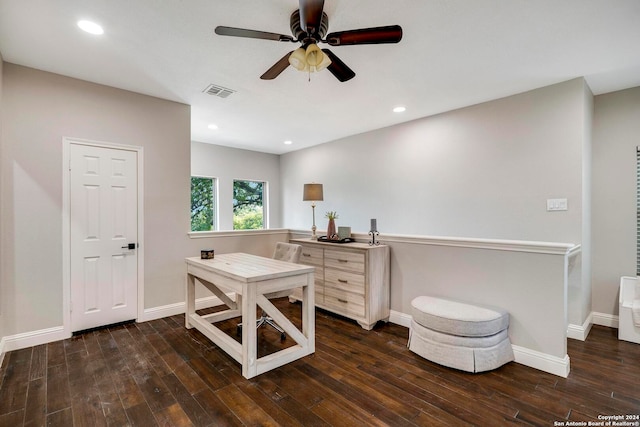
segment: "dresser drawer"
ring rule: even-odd
[[[365,257],[364,253],[342,251],[326,249],[324,254],[325,258],[325,267],[332,268],[336,268],[357,273],[364,274],[365,270]]]
[[[321,267],[323,267],[323,248],[315,248],[302,246],[302,251],[299,262],[302,264],[311,265]],[[317,269],[316,270],[316,276],[317,274]]]
[[[324,287],[321,282],[319,286],[317,281],[315,284],[314,294],[315,300],[315,304],[322,304],[324,301]],[[290,300],[293,299],[301,301],[303,300],[302,292],[302,288],[294,288],[292,293],[289,296]]]
[[[364,295],[356,294],[342,290],[327,287],[325,288],[324,305],[326,308],[348,317],[365,317],[365,306]]]
[[[351,273],[344,271],[329,268],[325,270],[324,283],[326,287],[330,287],[364,295],[365,291],[365,279],[364,275]]]

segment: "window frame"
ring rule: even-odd
[[[219,231],[219,181],[218,177],[213,176],[201,175],[190,175],[190,185],[191,185],[193,178],[212,179],[212,193],[213,215],[212,228],[209,230],[192,230],[191,213],[190,214],[190,220],[189,233],[206,233],[214,231]],[[191,197],[191,189],[190,192],[190,206],[192,202]]]
[[[269,208],[269,183],[267,180],[257,179],[247,179],[233,178],[232,183],[232,231],[266,230],[270,229],[269,228],[269,214],[268,216]],[[248,182],[257,182],[262,184],[262,227],[254,229],[235,229],[235,223],[234,225],[235,216],[235,212],[233,211],[234,205],[233,203],[234,197],[235,184],[239,181]]]

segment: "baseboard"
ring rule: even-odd
[[[619,316],[604,313],[592,312],[591,315],[593,324],[603,326],[614,328],[619,328]]]
[[[6,353],[12,351],[34,346],[40,345],[69,338],[69,335],[64,330],[63,326],[59,326],[50,328],[3,337],[0,343],[0,364]]]
[[[63,326],[51,328],[24,333],[3,337],[0,341],[0,367],[6,353],[12,351],[66,339],[71,336],[64,331]],[[184,313],[186,303],[182,302],[153,308],[146,309],[142,319],[138,319],[139,322],[153,320],[178,314]],[[218,297],[211,296],[198,299],[196,302],[196,309],[202,309],[222,304]],[[229,297],[234,297],[232,292]]]
[[[567,338],[574,339],[582,341],[585,341],[590,331],[593,324],[593,313],[590,313],[585,321],[582,325],[569,324],[567,330]]]
[[[562,358],[539,352],[512,344],[515,360],[514,362],[527,366],[546,372],[566,378],[570,371],[570,360],[568,355]]]
[[[2,368],[2,366],[4,358],[5,353],[4,349],[5,345],[5,339],[3,336],[0,340],[0,368]]]
[[[409,328],[411,324],[411,322],[412,316],[398,311],[390,310],[390,313],[389,322],[392,323]]]
[[[158,319],[184,313],[186,308],[185,301],[177,303],[145,309],[142,318],[137,319],[138,322],[144,322]],[[196,309],[198,310],[224,304],[217,296],[207,296],[209,297],[198,298],[196,301]],[[234,293],[227,294],[231,298],[235,298]]]

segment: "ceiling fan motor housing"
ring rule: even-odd
[[[328,30],[328,17],[326,13],[322,12],[322,18],[320,24],[320,28],[314,30],[312,34],[309,34],[303,30],[302,30],[300,22],[300,11],[297,10],[291,14],[290,21],[290,28],[293,35],[296,39],[302,43],[304,47],[305,47],[311,44],[320,42],[325,36]]]

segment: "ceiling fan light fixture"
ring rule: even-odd
[[[398,43],[402,38],[402,28],[398,25],[364,28],[335,32],[327,34],[329,27],[329,18],[323,10],[324,6],[324,0],[299,0],[299,9],[290,14],[290,28],[292,36],[257,30],[223,26],[216,26],[215,34],[228,36],[268,40],[282,42],[294,42],[301,43],[302,47],[286,54],[259,77],[263,80],[272,80],[279,76],[284,70],[291,66],[300,71],[308,72],[310,81],[310,73],[320,71],[326,68],[341,82],[345,82],[355,77],[355,73],[337,56],[328,49],[319,49],[318,42],[327,43],[332,46],[376,44]]]
[[[304,71],[307,64],[305,57],[305,50],[301,47],[292,52],[288,59],[291,66],[295,68],[300,71]]]
[[[307,47],[305,55],[305,59],[309,66],[316,67],[321,64],[324,54],[316,44],[312,44]]]
[[[327,55],[315,44],[311,44],[305,50],[302,46],[292,52],[288,59],[290,65],[299,71],[308,72],[318,72],[328,67],[331,63],[331,61]]]
[[[332,63],[331,59],[327,55],[322,52],[321,53],[323,54],[323,58],[321,62],[317,67],[316,65],[316,71],[320,71],[325,69],[326,68]]]

